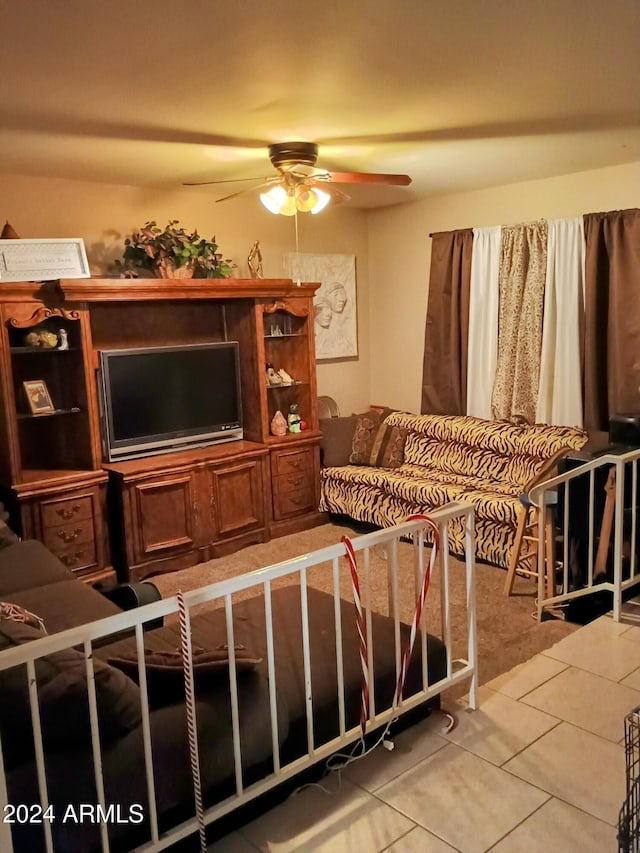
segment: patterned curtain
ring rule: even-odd
[[[466,405],[467,357],[469,313],[469,297],[473,232],[470,228],[457,231],[432,234],[432,242],[428,305],[425,335],[421,412],[433,414],[464,414]]]
[[[605,212],[584,215],[584,225],[586,246],[585,283],[585,357],[584,372],[585,428],[608,431],[610,414],[640,414],[640,209]]]
[[[495,378],[492,395],[492,416],[497,420],[535,422],[540,370],[544,290],[547,260],[547,222],[539,221],[526,224],[503,227],[499,282],[498,349]]]

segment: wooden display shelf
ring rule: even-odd
[[[83,512],[83,526],[91,518],[91,548],[63,556],[76,562],[69,567],[87,580],[108,576],[116,565],[120,580],[179,568],[275,536],[301,530],[323,520],[317,511],[320,435],[317,422],[313,306],[316,283],[297,285],[290,279],[142,279],[96,278],[4,284],[0,296],[0,483],[12,512],[11,523],[17,532],[47,541],[53,528],[47,522],[59,512]],[[244,439],[167,452],[131,460],[108,462],[103,460],[98,369],[102,350],[205,343],[219,341],[239,342]],[[299,434],[271,437],[270,426],[277,405],[297,403],[309,429]],[[35,414],[24,411],[23,382],[38,379],[44,381],[57,410]],[[25,334],[43,326],[67,330],[69,349],[22,346]],[[296,381],[289,385],[265,386],[265,365],[272,353]],[[296,463],[302,467],[291,483],[282,466]],[[283,334],[270,335],[271,323],[278,323]]]

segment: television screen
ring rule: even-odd
[[[100,351],[100,383],[104,450],[108,460],[130,458],[177,449],[242,438],[242,418],[239,373],[238,343],[233,341],[179,346],[110,350]]]

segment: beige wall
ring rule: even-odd
[[[370,403],[385,404],[413,411],[419,411],[430,254],[429,232],[466,227],[504,224],[541,218],[572,217],[588,212],[639,206],[640,162],[627,165],[432,199],[369,213],[348,207],[329,208],[318,217],[299,216],[299,251],[356,254],[357,274],[359,358],[318,364],[318,393],[334,396],[343,413],[362,410]],[[196,227],[208,237],[215,233],[222,252],[239,263],[238,275],[247,276],[246,258],[252,241],[260,239],[266,277],[284,276],[283,255],[295,250],[294,221],[267,213],[254,197],[216,204],[210,193],[183,190],[167,191],[81,182],[4,175],[0,183],[0,219],[8,219],[22,237],[83,237],[96,275],[104,265],[121,255],[124,236],[149,218],[163,223],[175,217],[187,228]]]
[[[369,321],[369,337],[371,344],[371,402],[419,412],[431,242],[428,236],[430,232],[460,228],[507,224],[541,218],[575,217],[585,213],[621,209],[640,206],[640,162],[620,166],[437,198],[373,212],[369,215],[369,286],[371,310]]]
[[[9,220],[21,237],[80,237],[84,239],[93,275],[102,274],[106,265],[122,255],[124,236],[151,218],[163,225],[170,219],[178,219],[187,229],[196,228],[207,237],[215,234],[221,251],[238,263],[238,276],[248,276],[246,258],[253,240],[260,239],[265,277],[285,277],[284,254],[295,250],[295,229],[293,219],[272,215],[254,198],[235,199],[216,205],[214,195],[200,191],[181,190],[167,191],[73,181],[4,175],[0,181],[0,219]],[[357,269],[359,358],[337,362],[324,362],[318,365],[318,391],[335,397],[342,410],[365,407],[370,398],[369,381],[367,219],[365,212],[345,206],[326,210],[321,216],[299,216],[299,248],[301,252],[342,253],[356,254]]]

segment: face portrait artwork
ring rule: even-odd
[[[331,324],[333,312],[330,300],[324,297],[321,297],[314,302],[314,311],[315,321],[321,328],[329,328]]]
[[[335,282],[329,286],[327,294],[331,307],[331,309],[334,313],[339,314],[343,313],[348,300],[346,290],[343,284],[339,282]]]
[[[289,269],[292,279],[303,282],[318,283],[313,302],[313,310],[316,359],[325,360],[358,357],[357,324],[357,297],[355,271],[355,256],[343,254],[319,254],[291,253],[289,260]]]

